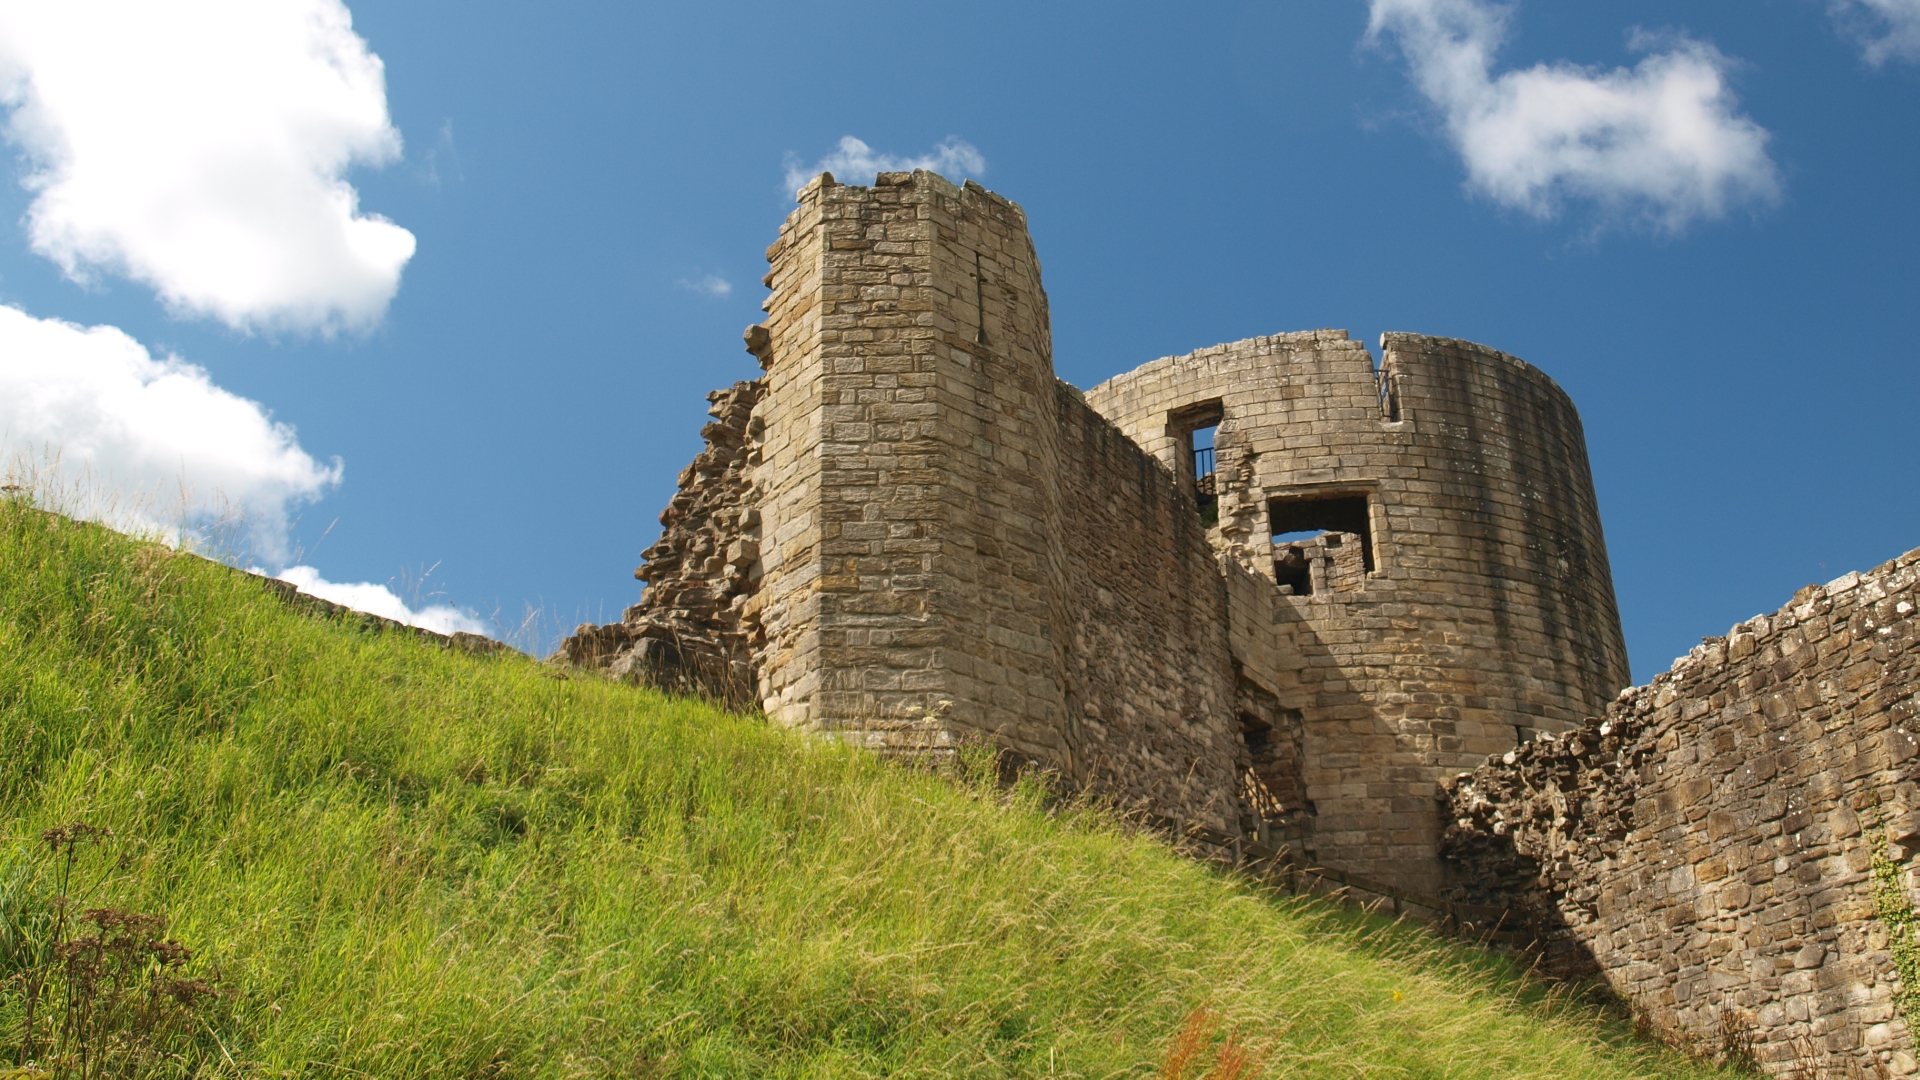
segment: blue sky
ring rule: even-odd
[[[174,460],[237,492],[260,521],[287,510],[285,531],[256,540],[255,562],[308,566],[316,580],[385,586],[417,607],[445,605],[513,631],[533,611],[542,634],[615,617],[640,589],[629,575],[698,440],[707,391],[756,374],[738,333],[759,317],[763,255],[790,203],[786,172],[827,160],[846,136],[900,160],[963,144],[979,156],[964,171],[1027,208],[1050,294],[1058,374],[1083,387],[1157,357],[1258,334],[1337,326],[1372,344],[1385,329],[1464,337],[1522,356],[1560,381],[1583,414],[1636,679],[1645,680],[1704,636],[1785,602],[1798,586],[1871,566],[1920,544],[1913,409],[1920,253],[1920,0],[1484,4],[1481,0],[1326,0],[1203,4],[525,4],[275,0],[291,21],[232,19],[238,0],[160,5],[154,26],[118,19],[131,5],[75,0],[69,18],[0,2],[0,52],[14,180],[0,188],[0,301],[19,310],[0,336],[0,380],[65,380],[105,338],[65,333],[44,320],[123,330],[113,361],[62,401],[161,379],[127,349],[196,366],[205,413],[140,404],[140,444],[95,466],[149,479]],[[14,411],[6,435],[18,447],[92,438],[63,413]],[[324,79],[304,77],[303,33],[331,48]],[[212,440],[200,458],[166,440]]]

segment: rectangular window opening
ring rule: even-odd
[[[1399,396],[1393,381],[1394,377],[1392,373],[1383,368],[1376,372],[1376,378],[1381,409],[1382,418],[1389,422],[1398,422],[1402,420]]]
[[[1219,515],[1217,479],[1215,473],[1215,461],[1214,436],[1218,425],[1194,429],[1190,436],[1190,440],[1196,495],[1203,524],[1210,529],[1217,524]]]
[[[1224,414],[1222,403],[1218,398],[1170,410],[1167,434],[1184,450],[1176,466],[1183,471],[1185,480],[1191,482],[1203,524],[1210,529],[1218,523],[1218,492],[1216,475],[1215,436]]]
[[[1244,712],[1240,717],[1242,737],[1248,750],[1249,766],[1243,777],[1243,793],[1262,825],[1297,822],[1304,812],[1311,814],[1312,804],[1306,801],[1303,768],[1304,731],[1302,714],[1298,710],[1279,709],[1276,716],[1277,723]]]
[[[1276,584],[1294,595],[1312,595],[1315,591],[1315,563],[1320,565],[1319,586],[1333,592],[1356,591],[1363,585],[1353,572],[1372,573],[1376,568],[1368,495],[1344,493],[1340,494],[1287,496],[1271,500],[1269,507]],[[1356,564],[1347,541],[1347,537],[1357,538],[1359,557]]]
[[[1197,478],[1208,476],[1214,472],[1215,462],[1215,438],[1217,424],[1194,429],[1190,434],[1189,439],[1194,462],[1194,473]]]

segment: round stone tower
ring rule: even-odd
[[[1253,338],[1153,362],[1087,391],[1087,402],[1194,487],[1226,570],[1243,728],[1255,763],[1250,799],[1260,828],[1296,828],[1321,862],[1429,892],[1438,885],[1438,781],[1532,737],[1598,713],[1630,678],[1580,420],[1568,396],[1545,374],[1512,356],[1460,340],[1385,334],[1378,371],[1367,349],[1337,330]]]

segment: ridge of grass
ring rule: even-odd
[[[38,837],[72,820],[112,829],[112,841],[75,871],[77,903],[159,914],[227,991],[201,1031],[174,1046],[159,1075],[302,1077],[1150,1077],[1194,1010],[1204,1008],[1276,1077],[1701,1077],[1720,1073],[1641,1041],[1584,1006],[1531,984],[1503,960],[1316,900],[1275,897],[1190,861],[1092,811],[1047,809],[1039,789],[927,775],[691,701],[555,671],[520,656],[485,658],[296,614],[233,570],[35,510],[17,496],[0,504],[0,1069],[19,1048],[21,941],[51,902],[55,865]]]

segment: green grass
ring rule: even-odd
[[[173,1071],[209,1076],[370,1077],[1150,1077],[1190,1011],[1205,1005],[1269,1053],[1264,1075],[1292,1077],[1681,1077],[1713,1075],[1525,982],[1497,959],[1319,901],[1272,896],[1207,869],[1090,811],[1047,811],[1038,792],[909,771],[698,703],[554,671],[519,656],[485,659],[296,614],[235,571],[32,510],[18,497],[0,505],[0,916],[46,910],[55,866],[39,835],[74,819],[111,828],[115,837],[75,871],[85,904],[160,913],[228,992]],[[19,981],[0,990],[0,1055],[18,1046]]]

